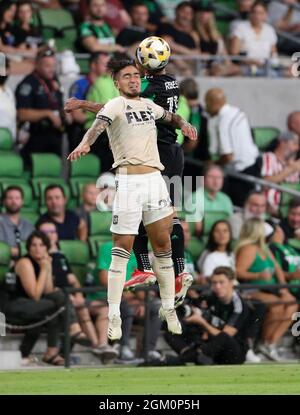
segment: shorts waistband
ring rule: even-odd
[[[117,179],[124,180],[134,180],[141,179],[139,180],[149,179],[156,176],[161,176],[162,178],[162,175],[160,171],[156,171],[156,172],[147,173],[139,174],[121,174],[117,173],[116,176]]]

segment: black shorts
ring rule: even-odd
[[[183,171],[184,167],[184,153],[182,147],[178,143],[170,144],[166,143],[158,142],[158,147],[160,158],[161,163],[164,165],[165,169],[161,172],[163,176],[165,176],[171,179],[175,176],[182,178]],[[174,192],[175,190],[173,184],[169,189],[169,185],[168,188],[172,202],[174,206],[175,198]]]

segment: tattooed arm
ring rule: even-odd
[[[186,121],[179,115],[168,111],[165,111],[163,118],[162,117],[161,122],[168,124],[172,126],[177,129],[181,129],[183,135],[194,141],[197,140],[197,132],[196,128]]]
[[[96,118],[89,130],[86,132],[82,140],[78,146],[71,152],[67,159],[71,161],[74,161],[90,152],[90,147],[97,139],[102,132],[106,129],[109,124],[109,122],[100,118]]]
[[[69,113],[75,110],[81,109],[87,111],[95,113],[98,113],[103,106],[103,104],[99,104],[95,102],[84,100],[80,100],[74,97],[72,97],[67,100],[65,104],[64,109],[67,113]]]

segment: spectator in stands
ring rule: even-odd
[[[285,242],[286,242],[290,239],[300,239],[300,199],[296,198],[298,199],[292,199],[289,205],[289,208],[287,218],[283,218],[280,223],[280,225],[284,233],[285,237]]]
[[[89,14],[89,21],[83,22],[80,26],[79,33],[81,44],[86,51],[91,52],[104,52],[108,53],[115,52],[124,52],[125,50],[122,46],[115,43],[115,37],[109,25],[105,21],[106,10],[107,10],[106,0],[88,0]]]
[[[64,189],[59,185],[48,185],[45,191],[45,201],[47,209],[47,212],[41,215],[36,226],[40,226],[41,223],[49,221],[55,223],[60,240],[74,240],[78,239],[84,241],[87,239],[87,226],[83,219],[80,219],[76,213],[66,208],[67,201]]]
[[[270,226],[270,232],[267,238],[267,242],[269,243],[269,247],[275,258],[282,269],[284,273],[286,281],[294,285],[300,285],[300,258],[299,252],[289,245],[284,243],[285,236],[283,231],[280,226],[271,221],[267,221]],[[299,302],[300,298],[300,286],[297,288],[291,288],[290,290],[292,294],[296,297]]]
[[[109,60],[109,55],[106,53],[96,52],[91,54],[89,61],[89,71],[87,75],[76,80],[70,87],[69,95],[71,99],[85,100],[90,89],[98,79],[107,73],[107,64]],[[84,125],[87,120],[87,114],[81,109],[77,109],[71,112],[73,121],[68,130],[68,135],[70,147],[72,150],[76,147],[84,134],[85,130]],[[106,83],[102,80],[100,90],[104,95],[110,82],[106,81]]]
[[[39,30],[38,26],[34,26],[32,22],[33,16],[33,10],[31,2],[27,0],[19,1],[17,7],[16,19],[16,23],[13,32],[15,37],[16,45],[20,45],[24,44],[28,50],[36,51],[38,46],[40,46],[43,42],[41,31]]]
[[[233,214],[233,206],[231,200],[225,193],[221,192],[224,182],[224,175],[220,166],[216,165],[210,165],[206,170],[204,176],[204,189],[200,187],[193,193],[187,203],[187,211],[192,212],[192,207],[196,205],[201,206],[204,204],[204,221],[205,219],[205,212],[225,212],[229,216]],[[193,217],[193,213],[188,219],[195,222],[195,233],[200,236],[203,226],[202,217],[197,217],[197,212]]]
[[[300,33],[300,11],[299,7],[300,5],[299,0],[282,0],[281,2],[275,1],[271,1],[268,8],[269,22],[278,30],[289,33],[295,36],[299,37]],[[284,37],[280,39],[278,46],[280,54],[281,52],[289,56],[298,51],[299,51],[299,43],[290,39]]]
[[[151,32],[155,32],[161,23],[165,22],[166,20],[164,13],[160,5],[160,1],[155,0],[151,0],[151,2],[148,0],[140,0],[148,7],[149,17],[148,30]],[[132,0],[122,0],[123,4],[129,13],[133,2]]]
[[[237,0],[238,17],[231,22],[230,24],[229,31],[231,35],[239,24],[240,23],[245,21],[249,19],[250,12],[253,5],[254,4],[254,0]]]
[[[224,57],[223,59],[218,58],[218,60],[207,61],[206,67],[208,74],[215,76],[227,76],[236,75],[240,73],[239,67],[233,64],[227,56],[228,55],[224,40],[217,27],[214,12],[214,7],[212,3],[206,1],[197,2],[194,8],[195,14],[195,19],[194,21],[195,29],[199,36],[200,42],[199,46],[202,54],[207,56],[220,55]]]
[[[100,191],[97,198],[96,204],[98,211],[103,212],[112,211],[113,203],[116,191],[116,187],[115,176],[111,173],[108,172],[103,174],[98,178],[96,186]]]
[[[248,119],[245,113],[238,108],[228,104],[223,90],[219,88],[213,88],[208,90],[205,97],[206,109],[210,116],[208,126],[210,137],[210,155],[219,157],[215,163],[225,166],[232,167],[236,172],[256,176],[260,176],[261,170],[261,160],[258,149],[254,144]],[[253,185],[236,178],[231,178],[228,181],[228,193],[234,205],[242,206],[246,195],[253,187]]]
[[[232,241],[231,228],[228,222],[223,220],[218,220],[213,225],[209,234],[207,245],[205,250],[199,259],[197,263],[198,268],[201,274],[206,278],[210,278],[213,274],[214,269],[220,266],[225,266],[234,269],[235,267],[234,257],[232,247]]]
[[[286,288],[271,288],[270,285],[275,284],[286,284],[284,273],[266,244],[265,239],[265,226],[264,222],[256,218],[252,218],[245,222],[242,228],[240,237],[236,249],[236,270],[239,281],[256,284],[259,285],[260,289],[252,290],[248,293],[248,297],[252,299],[261,301],[267,305],[267,313],[263,324],[262,337],[262,343],[259,347],[259,351],[271,360],[279,361],[280,357],[277,350],[277,344],[290,326],[292,314],[298,310],[298,304],[278,304],[278,302],[293,302],[295,299]]]
[[[82,203],[75,211],[77,215],[78,215],[80,219],[84,220],[84,221],[88,227],[89,225],[89,212],[95,211],[97,208],[97,198],[99,195],[100,191],[98,187],[93,183],[88,183],[83,186],[82,193]]]
[[[236,240],[238,239],[243,225],[248,219],[253,218],[257,218],[261,220],[265,220],[266,216],[267,204],[266,196],[263,192],[254,190],[249,193],[246,198],[243,210],[239,211],[235,213],[229,218],[229,222],[231,226],[233,239]]]
[[[20,214],[23,204],[24,195],[22,189],[17,186],[10,186],[5,189],[2,198],[2,203],[6,213],[0,214],[0,240],[7,243],[11,246],[11,254],[13,258],[18,258],[20,255],[20,247],[21,241],[26,241],[27,239],[34,229],[33,225],[26,220],[21,218]]]
[[[298,135],[298,136],[300,140],[300,111],[296,111],[289,114],[287,121],[287,123],[289,130],[293,132]]]
[[[175,61],[177,68],[181,71],[181,75],[191,75],[191,67],[186,64],[189,55],[200,55],[201,53],[199,46],[199,37],[193,27],[194,14],[191,2],[187,1],[178,4],[176,8],[176,16],[173,24],[165,23],[160,26],[157,31],[158,35],[164,38],[169,44],[173,54],[178,54],[185,55],[184,61]]]
[[[142,1],[138,1],[133,3],[130,10],[130,15],[132,23],[131,25],[123,29],[118,35],[116,39],[117,43],[127,48],[129,48],[127,53],[134,55],[137,47],[141,41],[151,35],[151,34],[147,28],[149,17],[149,12],[147,7]]]
[[[48,253],[50,246],[50,242],[46,235],[36,231],[31,234],[27,241],[27,248],[28,254],[21,258],[17,263],[15,268],[16,276],[16,288],[12,299],[8,303],[5,309],[5,313],[8,319],[20,321],[24,324],[30,324],[38,322],[58,311],[64,304],[64,296],[62,292],[54,287],[52,276],[52,262]],[[46,323],[47,339],[47,349],[42,360],[49,364],[60,366],[64,365],[64,360],[59,354],[58,344],[59,338],[60,324],[58,316]],[[41,327],[26,331],[21,344],[20,348],[22,356],[25,361],[29,361],[30,354],[40,334]]]
[[[248,348],[246,338],[250,313],[249,309],[245,302],[234,289],[235,273],[228,267],[219,267],[215,269],[211,278],[212,292],[200,298],[202,299],[192,306],[192,313],[186,317],[184,310],[182,320],[183,332],[183,336],[173,336],[166,332],[165,337],[170,347],[179,354],[178,361],[184,364],[188,362],[193,362],[200,365],[214,364],[240,364],[244,363]]]
[[[273,58],[274,64],[277,57],[277,36],[273,27],[266,23],[267,17],[267,8],[263,1],[256,1],[252,7],[248,20],[237,25],[232,34],[230,54],[235,55],[243,54],[247,59],[242,62],[241,69],[242,73],[248,76],[250,75],[263,76],[267,75],[269,69],[266,63],[267,60]]]
[[[196,80],[192,78],[187,78],[180,82],[179,88],[180,94],[177,113],[194,126],[197,130],[198,136],[198,140],[194,141],[184,138],[180,132],[177,133],[177,142],[183,145],[185,154],[191,156],[195,159],[205,161],[209,160],[208,143],[207,119],[199,99],[199,89]],[[190,165],[186,163],[184,168],[184,172],[183,176],[195,176],[199,175],[199,168]]]
[[[7,80],[10,73],[10,63],[7,57],[5,60],[5,66],[6,74],[0,77],[0,128],[6,128],[9,130],[14,141],[16,140],[16,106],[14,94],[11,89],[7,84]]]
[[[115,33],[119,33],[123,29],[131,24],[131,18],[130,16],[124,7],[123,1],[121,0],[110,0],[107,4],[107,12],[106,10],[105,20],[109,25]]]
[[[54,51],[48,48],[42,48],[37,55],[36,62],[36,68],[31,74],[25,77],[17,87],[16,92],[17,110],[18,118],[21,123],[30,122],[30,138],[22,150],[22,154],[26,164],[30,164],[30,154],[37,152],[50,152],[61,156],[62,146],[62,133],[64,128],[63,101],[63,95],[57,78],[55,73],[56,65],[56,59]]]
[[[300,175],[299,176],[300,168],[300,159],[296,160],[299,149],[299,137],[295,133],[289,132],[284,132],[279,135],[277,142],[273,151],[263,153],[262,160],[262,169],[261,174],[262,178],[273,183],[281,184],[285,182],[290,183],[299,183]],[[281,193],[277,189],[271,189],[266,190],[268,204],[270,213],[274,214],[278,214]]]
[[[91,343],[91,351],[105,361],[113,358],[117,356],[117,352],[107,343],[108,309],[107,305],[103,302],[91,303],[88,310],[84,297],[81,291],[69,296],[76,312],[77,318],[82,329]],[[50,244],[49,254],[52,259],[52,268],[53,282],[54,286],[63,289],[67,287],[81,288],[80,282],[72,271],[66,257],[59,249],[59,241],[55,223],[51,222],[42,222],[38,229],[49,238]],[[95,327],[91,319],[91,315],[95,320]],[[77,338],[83,333],[79,331],[77,334]]]

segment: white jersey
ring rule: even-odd
[[[134,165],[145,165],[163,170],[164,166],[161,164],[157,145],[157,132],[155,120],[164,118],[165,114],[165,110],[148,99],[144,98],[134,99],[130,99],[120,96],[109,101],[98,113],[96,118],[107,121],[109,124],[107,131],[114,159],[113,169],[119,166]]]

